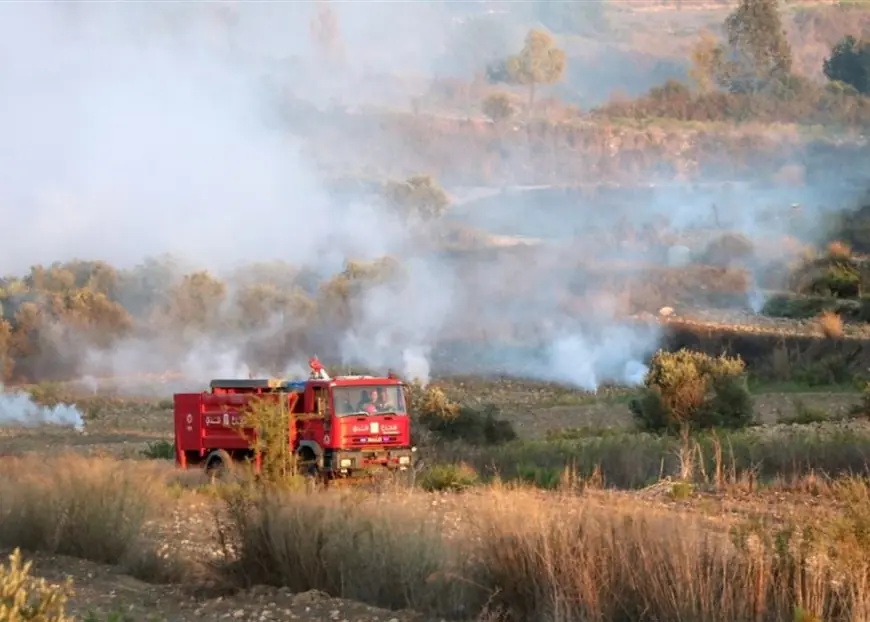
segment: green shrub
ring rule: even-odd
[[[173,460],[175,456],[175,446],[173,442],[162,440],[148,443],[147,447],[141,452],[143,456],[148,459],[159,460]]]
[[[72,589],[70,580],[58,587],[51,586],[43,579],[37,579],[30,576],[31,562],[23,562],[20,549],[16,548],[9,557],[9,566],[0,565],[0,619],[4,622],[22,622],[26,621],[43,622],[70,622],[74,619],[66,615],[66,604]]]
[[[843,298],[857,298],[861,292],[861,275],[859,265],[852,256],[850,250],[845,245],[833,243],[827,252],[814,258],[804,260],[791,276],[791,286],[793,290],[804,295]]]
[[[473,445],[495,445],[517,439],[517,435],[510,421],[498,419],[499,409],[492,405],[488,405],[481,409],[477,409],[466,406],[460,406],[453,417],[439,416],[435,413],[421,413],[420,421],[429,430],[445,440],[461,440]]]
[[[493,405],[487,405],[479,409],[453,402],[440,388],[430,386],[424,389],[417,384],[409,383],[411,408],[411,412],[417,423],[445,441],[461,440],[473,445],[496,445],[515,440],[517,435],[510,421],[499,419],[499,409]]]
[[[631,401],[630,408],[640,428],[652,432],[672,432],[716,427],[739,428],[751,424],[753,417],[751,397],[746,384],[745,365],[741,359],[723,356],[711,357],[703,353],[683,349],[674,353],[659,350],[654,356],[645,379],[645,388],[640,397]]]
[[[425,471],[419,485],[426,491],[460,491],[475,485],[479,482],[478,474],[473,468],[463,463],[457,464],[442,464],[436,465]]]

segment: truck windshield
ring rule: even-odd
[[[362,415],[386,413],[404,414],[406,411],[403,392],[400,386],[391,385],[389,386],[371,386],[337,387],[333,388],[333,395],[335,411],[337,416]]]

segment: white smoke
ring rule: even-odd
[[[424,387],[429,384],[431,372],[429,360],[430,348],[425,347],[421,348],[407,348],[402,351],[403,365],[403,376],[411,380],[418,380]]]
[[[73,427],[81,433],[84,429],[84,421],[81,413],[73,404],[58,404],[51,407],[37,405],[28,393],[19,391],[11,392],[6,392],[0,383],[0,427],[33,427],[41,425],[52,425]]]
[[[658,330],[652,327],[649,332],[625,326],[613,325],[602,330],[594,339],[584,334],[576,334],[554,341],[546,351],[551,370],[550,377],[555,380],[569,383],[588,391],[596,391],[604,383],[608,382],[631,386],[641,385],[648,369],[642,358],[651,354],[657,343]]]

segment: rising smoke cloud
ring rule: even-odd
[[[407,106],[410,94],[368,87],[371,74],[401,71],[428,74],[443,61],[449,21],[426,3],[346,4],[336,6],[351,61],[341,69],[321,63],[306,31],[312,3],[255,3],[237,10],[216,4],[33,3],[0,8],[0,125],[9,159],[0,193],[0,229],[16,232],[5,239],[5,273],[22,273],[32,264],[95,257],[126,268],[167,252],[185,264],[226,274],[243,264],[276,259],[312,269],[323,280],[340,271],[348,259],[371,259],[391,254],[401,260],[409,277],[400,284],[374,287],[359,300],[353,324],[336,335],[342,363],[396,368],[425,381],[433,374],[434,353],[445,340],[468,344],[470,337],[496,325],[519,335],[542,334],[533,357],[482,340],[476,370],[518,373],[592,389],[607,381],[637,383],[644,373],[643,361],[657,346],[660,332],[626,323],[613,315],[582,322],[561,311],[558,292],[584,278],[583,269],[548,270],[551,251],[532,252],[517,262],[464,260],[463,264],[419,251],[419,236],[376,202],[338,200],[325,190],[324,171],[314,154],[327,148],[338,156],[349,144],[314,145],[289,131],[281,115],[281,99],[287,92],[320,108],[333,103]],[[253,373],[242,354],[251,341],[270,339],[269,325],[241,334],[189,334],[182,354],[152,336],[134,336],[106,352],[92,352],[82,373],[131,373],[144,368],[179,368],[197,378]],[[512,219],[518,234],[533,224],[528,213]],[[305,368],[301,352],[286,364],[295,372]],[[691,220],[691,206],[675,211]],[[352,146],[374,151],[379,145]]]

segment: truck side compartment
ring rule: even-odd
[[[183,468],[189,463],[198,464],[204,456],[204,448],[202,444],[202,393],[182,393],[174,395],[174,422],[176,439],[175,456],[177,465]]]

